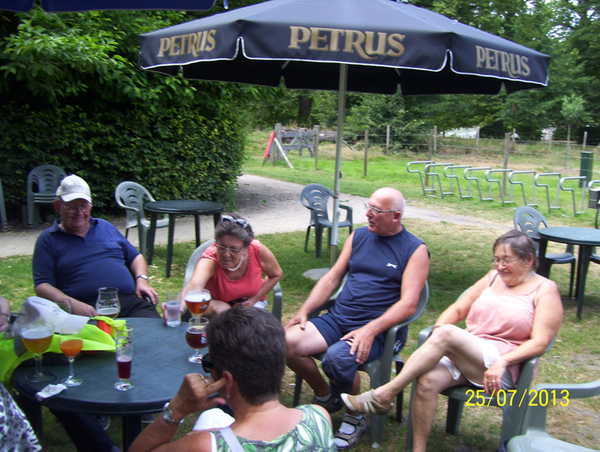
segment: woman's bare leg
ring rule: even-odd
[[[396,395],[415,379],[435,368],[443,356],[448,356],[462,372],[475,382],[481,379],[485,370],[479,339],[454,325],[444,325],[435,329],[427,341],[412,354],[406,362],[401,372],[392,381],[374,390],[379,403],[386,405],[392,402]]]

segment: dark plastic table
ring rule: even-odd
[[[537,273],[548,278],[550,271],[550,261],[545,258],[548,241],[568,244],[579,245],[579,250],[577,264],[576,293],[578,306],[577,309],[577,318],[581,319],[587,273],[589,266],[589,262],[593,247],[600,246],[600,230],[591,228],[571,227],[552,227],[539,229],[540,242],[539,251],[539,266]]]
[[[200,246],[200,215],[206,215],[213,214],[214,218],[214,224],[216,225],[220,218],[220,213],[223,211],[224,207],[221,203],[195,200],[164,200],[162,201],[149,202],[144,205],[144,209],[150,213],[150,227],[148,235],[147,256],[148,265],[152,263],[153,252],[157,219],[159,214],[166,214],[169,216],[168,237],[168,242],[166,268],[166,278],[170,277],[175,223],[175,215],[193,215],[195,219],[196,246]]]
[[[121,392],[114,389],[114,384],[118,379],[115,352],[100,352],[92,355],[80,354],[74,364],[75,375],[83,380],[82,386],[69,388],[54,396],[43,400],[42,405],[65,411],[100,415],[123,416],[123,451],[127,450],[141,430],[141,414],[160,412],[166,402],[170,401],[177,392],[186,373],[204,373],[200,364],[191,363],[186,359],[195,352],[188,345],[185,338],[186,325],[184,321],[178,328],[166,326],[162,319],[128,318],[127,322],[133,325],[133,356],[131,381],[135,386],[131,391]],[[41,425],[41,409],[34,395],[48,384],[56,384],[68,375],[68,365],[43,366],[43,369],[56,375],[56,380],[37,384],[30,382],[24,378],[35,369],[29,366],[21,366],[13,373],[11,381],[15,389],[26,399],[25,410],[32,425]]]

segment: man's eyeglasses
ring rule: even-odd
[[[236,254],[243,250],[243,246],[242,248],[230,248],[220,245],[217,244],[216,247],[219,251],[225,252],[229,251],[231,253]]]
[[[203,370],[205,373],[210,375],[214,366],[214,365],[210,359],[210,353],[207,354],[202,357],[202,366]]]
[[[387,213],[398,212],[398,210],[383,210],[371,205],[367,203],[364,203],[364,205],[368,212],[368,210],[370,210],[376,215],[378,215],[382,213]]]
[[[85,204],[81,206],[75,205],[77,204],[72,204],[62,203],[62,204],[68,212],[72,213],[76,213],[78,210],[86,214],[90,212],[92,208],[92,204],[90,203]]]
[[[245,219],[239,218],[233,218],[232,216],[226,215],[222,215],[221,217],[221,221],[235,222],[235,223],[239,224],[242,228],[246,228],[248,224],[248,223]]]
[[[503,266],[507,266],[507,265],[520,259],[520,257],[515,258],[510,260],[495,258],[491,258],[491,262],[493,265],[497,265],[502,264]]]

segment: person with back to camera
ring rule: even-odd
[[[452,386],[472,384],[489,392],[514,389],[519,376],[521,362],[543,354],[557,333],[562,322],[563,306],[556,283],[535,273],[537,265],[537,252],[534,242],[527,234],[514,230],[504,234],[494,242],[492,262],[496,267],[471,287],[467,292],[440,315],[427,341],[412,354],[399,374],[387,384],[358,396],[342,394],[342,398],[347,407],[358,412],[384,414],[389,411],[395,395],[415,379],[416,391],[412,407],[413,425],[413,452],[425,451],[428,437],[435,417],[439,392]],[[466,330],[459,328],[455,324],[466,318]]]
[[[387,330],[415,313],[421,293],[427,279],[429,268],[429,255],[425,244],[406,230],[402,223],[406,203],[402,193],[392,188],[381,188],[372,194],[367,205],[368,227],[356,229],[348,238],[336,263],[318,282],[301,308],[286,326],[288,366],[308,383],[315,393],[311,403],[321,405],[333,412],[344,407],[340,398],[341,392],[359,393],[360,386],[359,365],[382,356]],[[338,448],[348,448],[356,446],[367,426],[366,418],[350,409],[344,416],[335,440]],[[347,280],[334,305],[327,314],[308,320],[310,314],[325,303],[340,285],[346,274]],[[401,328],[396,338],[395,353],[399,353],[405,342],[408,328]],[[312,356],[325,351],[322,367],[330,382],[324,380]]]
[[[333,438],[329,414],[321,407],[310,405],[288,408],[279,402],[281,387],[286,365],[285,332],[279,321],[270,313],[264,310],[243,306],[238,308],[226,310],[210,322],[207,331],[207,340],[211,351],[204,358],[203,366],[212,374],[210,380],[199,374],[187,374],[178,392],[159,417],[138,436],[128,452],[171,451],[199,452],[210,451],[224,452],[236,449],[228,444],[241,444],[241,451],[279,452],[284,451],[311,452],[333,452],[337,450]],[[231,406],[235,414],[235,421],[231,426],[221,430],[194,431],[175,442],[171,442],[184,418],[191,413],[207,410],[225,401]],[[209,398],[216,391],[220,397]]]
[[[215,228],[215,243],[206,250],[198,261],[191,278],[182,291],[182,300],[188,290],[206,288],[210,293],[212,298],[205,316],[212,317],[234,306],[252,306],[265,309],[267,295],[282,277],[283,273],[273,253],[263,244],[254,238],[254,234],[251,226],[246,220],[235,214],[222,216]]]

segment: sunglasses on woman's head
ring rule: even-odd
[[[206,374],[210,375],[214,366],[214,365],[210,359],[210,353],[207,354],[202,357],[202,366],[203,370]]]
[[[245,219],[239,218],[233,218],[232,216],[226,215],[222,215],[221,217],[221,221],[235,222],[236,223],[240,225],[241,227],[246,228],[248,224],[248,223]]]

